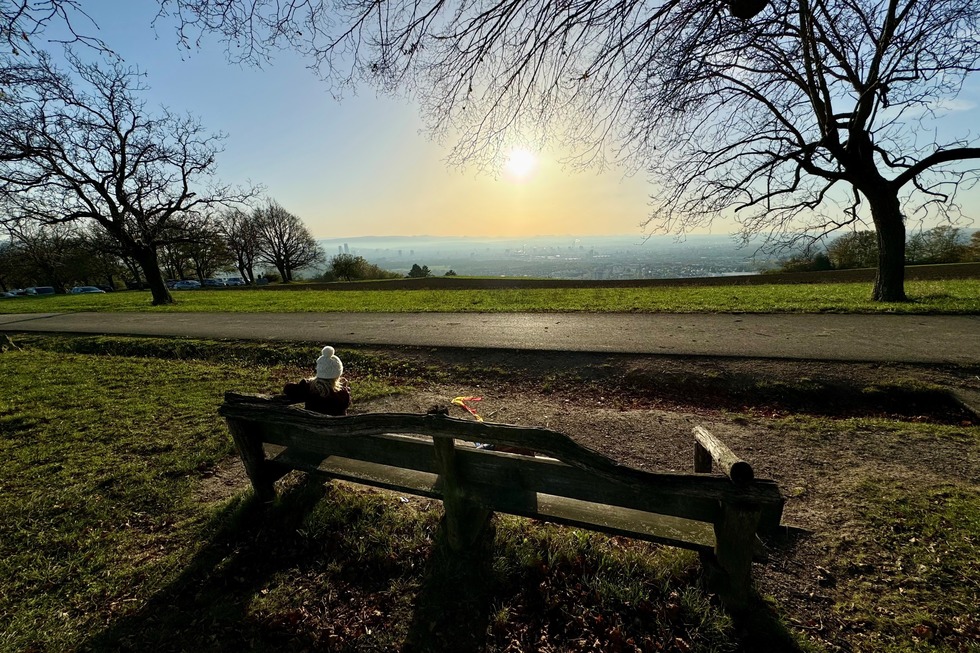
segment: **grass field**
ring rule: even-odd
[[[2,300],[1,313],[73,312],[82,311],[117,312],[147,311],[164,312],[557,312],[663,312],[816,313],[820,312],[934,314],[980,314],[980,280],[910,281],[906,286],[910,301],[906,303],[877,303],[870,300],[871,289],[868,283],[685,287],[464,290],[297,290],[282,292],[274,290],[216,290],[174,291],[175,305],[151,308],[149,293],[132,291],[94,295],[57,296],[35,299],[22,298]]]
[[[230,490],[219,481],[239,469],[226,428],[216,414],[223,390],[273,391],[309,364],[310,347],[159,339],[26,336],[17,340],[25,349],[0,352],[0,579],[0,651],[345,650],[465,651],[721,651],[777,650],[746,645],[745,634],[698,589],[696,560],[685,552],[510,518],[499,518],[494,534],[472,558],[447,556],[440,537],[440,503],[337,485],[294,482],[273,507],[253,506],[240,476]],[[824,586],[805,606],[824,605],[862,651],[975,651],[980,629],[974,601],[980,582],[980,489],[935,478],[902,485],[885,476],[854,483],[855,510],[841,536],[833,532],[818,534],[838,587]],[[874,419],[833,419],[792,415],[768,421],[771,426],[817,448],[821,442],[874,440],[886,433],[896,442],[958,442],[968,458],[975,455],[976,428]],[[454,371],[354,351],[348,353],[356,402],[421,385],[427,380],[465,378]],[[824,651],[820,638],[833,636],[806,607],[792,612],[777,604],[805,651]]]

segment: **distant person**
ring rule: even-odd
[[[303,401],[307,410],[334,416],[345,416],[351,404],[350,384],[343,377],[343,365],[332,346],[324,346],[316,363],[316,373],[314,377],[285,385],[283,392],[291,400],[295,402]]]

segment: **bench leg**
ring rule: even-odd
[[[455,462],[455,448],[453,440],[449,438],[434,438],[434,447],[437,466],[440,472],[444,510],[443,524],[445,528],[449,545],[453,551],[462,551],[468,549],[477,541],[484,531],[492,512],[488,509],[466,498],[460,480]]]
[[[275,497],[274,483],[276,479],[271,473],[266,462],[264,449],[260,439],[251,435],[247,425],[236,420],[229,419],[227,420],[229,430],[237,447],[247,474],[251,482],[256,500],[260,502],[271,502]]]
[[[713,562],[718,567],[712,570],[710,562],[706,567],[709,589],[717,593],[729,611],[738,612],[748,607],[752,596],[752,584],[751,567],[756,536],[760,515],[759,507],[725,504],[722,508],[722,516],[720,521],[714,525],[716,544]]]

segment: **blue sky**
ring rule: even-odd
[[[264,69],[237,66],[226,62],[223,45],[213,40],[190,52],[178,48],[172,24],[160,23],[155,32],[150,26],[159,4],[153,0],[85,0],[84,7],[100,27],[99,35],[130,64],[139,66],[148,76],[148,102],[197,115],[208,129],[228,134],[217,172],[225,182],[263,184],[266,194],[302,218],[317,238],[418,234],[522,237],[538,235],[641,234],[641,224],[647,216],[649,184],[643,175],[627,178],[622,170],[572,172],[563,168],[551,152],[540,152],[531,172],[522,178],[504,171],[498,175],[448,168],[444,161],[450,149],[425,137],[417,107],[404,99],[377,97],[370,88],[336,102],[299,56],[283,51]],[[953,125],[980,124],[976,84],[963,95]],[[719,221],[714,233],[725,233],[732,225]]]

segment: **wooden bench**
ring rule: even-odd
[[[727,475],[652,473],[622,465],[552,430],[458,419],[442,414],[366,414],[332,418],[289,405],[285,398],[227,393],[219,412],[227,421],[258,500],[272,500],[276,481],[292,470],[438,499],[444,502],[444,527],[452,549],[465,549],[479,537],[491,513],[495,511],[691,549],[700,552],[710,589],[718,594],[729,609],[739,610],[748,604],[751,593],[751,562],[761,550],[758,536],[777,532],[784,502],[774,482],[755,478],[751,467],[703,428],[695,429],[695,472],[708,472],[716,462]],[[518,455],[477,448],[457,441],[533,450],[537,456]]]

